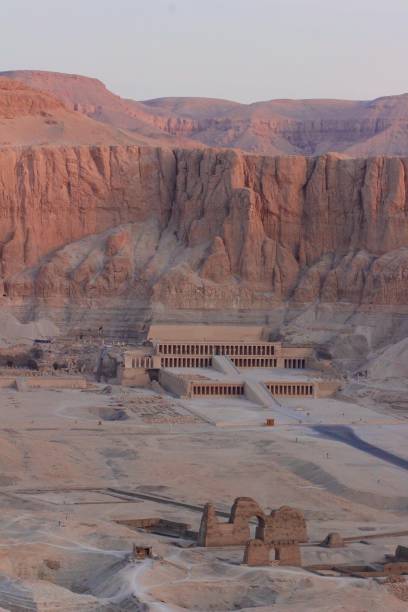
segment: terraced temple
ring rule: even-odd
[[[265,405],[265,391],[276,397],[292,396],[297,397],[310,397],[330,395],[339,387],[338,381],[323,380],[321,373],[307,368],[310,364],[317,365],[310,347],[285,346],[280,342],[268,340],[268,330],[257,326],[211,326],[153,325],[148,333],[144,346],[124,351],[123,364],[119,373],[121,383],[133,386],[144,385],[151,378],[157,378],[163,387],[177,396],[186,398],[249,397],[258,396],[257,402]],[[296,378],[293,371],[299,371]]]

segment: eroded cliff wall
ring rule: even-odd
[[[236,151],[139,148],[135,146],[6,148],[0,150],[0,249],[3,298],[9,305],[38,302],[74,308],[83,304],[141,303],[174,309],[271,309],[284,302],[294,304],[315,303],[393,306],[408,304],[408,159],[396,158],[343,159],[329,154],[317,158],[249,156]]]

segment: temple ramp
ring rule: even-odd
[[[251,401],[271,409],[277,408],[281,408],[280,404],[273,396],[266,387],[266,386],[259,382],[252,380],[246,379],[244,387],[245,391],[245,396]]]
[[[212,367],[216,370],[228,376],[238,377],[243,378],[239,371],[228,356],[214,355],[212,358]]]
[[[275,418],[280,424],[298,422],[299,418],[295,411],[287,407],[282,406],[278,400],[274,397],[263,383],[246,378],[244,385],[245,395],[247,399],[258,404],[271,411],[271,416]]]

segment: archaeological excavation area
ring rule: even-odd
[[[101,333],[35,338],[22,350],[1,349],[0,380],[2,474],[0,484],[0,608],[13,611],[140,610],[228,610],[277,609],[287,612],[317,609],[323,599],[331,607],[340,593],[346,609],[365,609],[375,592],[376,610],[401,611],[407,600],[408,542],[405,438],[408,425],[404,412],[368,401],[359,375],[359,388],[310,343],[276,340],[268,326],[151,324],[139,340],[109,337]]]

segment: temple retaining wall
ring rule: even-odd
[[[159,382],[162,387],[177,396],[182,398],[186,398],[191,397],[191,381],[188,380],[174,373],[161,369],[159,373]]]
[[[28,389],[40,388],[47,389],[86,389],[88,386],[88,382],[84,377],[74,376],[61,377],[55,376],[39,376],[37,377],[0,377],[0,388],[16,388],[17,384],[17,379],[21,381]]]
[[[140,387],[144,387],[149,386],[150,380],[148,370],[141,368],[127,368],[119,367],[118,370],[118,378],[119,384],[129,386]]]

